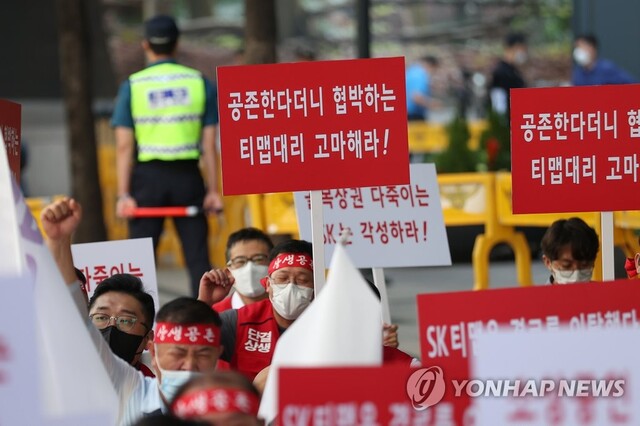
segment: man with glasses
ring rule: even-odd
[[[130,425],[140,418],[152,414],[169,411],[169,405],[180,387],[193,377],[215,370],[221,351],[220,316],[204,302],[188,298],[180,298],[166,304],[157,312],[155,333],[148,330],[152,324],[143,323],[142,319],[151,322],[145,315],[152,317],[141,305],[139,311],[118,303],[127,300],[134,306],[137,299],[128,300],[129,295],[112,291],[94,297],[90,315],[73,263],[71,248],[71,236],[79,224],[82,215],[80,205],[72,199],[62,199],[45,208],[41,215],[43,229],[47,237],[47,244],[80,313],[87,318],[86,325],[98,353],[119,397],[120,409],[117,424]],[[146,377],[114,353],[100,331],[93,325],[106,328],[111,327],[132,334],[145,334],[144,338],[153,339],[153,345],[149,346],[153,366],[158,378]],[[114,334],[113,328],[107,333]],[[139,343],[136,352],[142,347]]]
[[[574,217],[569,219],[561,219],[556,221],[548,228],[543,237],[541,243],[544,264],[551,273],[549,284],[567,284],[591,281],[593,270],[599,247],[599,242],[597,234],[594,229],[590,227],[580,218]]]
[[[265,288],[261,283],[261,279],[267,276],[267,269],[269,262],[269,252],[273,248],[273,244],[268,235],[256,228],[244,228],[231,234],[228,239],[226,248],[227,270],[214,270],[206,272],[201,280],[198,299],[210,305],[218,312],[223,312],[229,309],[236,309],[269,298]],[[228,294],[232,287],[235,291],[230,297]]]
[[[297,318],[313,299],[313,268],[311,243],[299,240],[291,240],[282,243],[273,248],[269,256],[269,265],[263,281],[268,298],[238,309],[231,309],[221,313],[222,325],[222,343],[224,350],[221,359],[230,363],[231,368],[240,372],[252,380],[261,370],[270,365],[276,343],[279,337]],[[200,287],[207,286],[213,289],[214,297],[224,293],[226,286],[230,286],[231,280],[221,276],[214,270],[204,275]]]
[[[142,282],[138,277],[128,274],[116,274],[102,281],[96,288],[93,295],[89,301],[89,309],[91,321],[100,332],[107,342],[113,353],[143,373],[147,377],[155,377],[151,370],[140,361],[141,354],[150,344],[153,339],[153,327],[155,312],[153,297],[145,291]]]

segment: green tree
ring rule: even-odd
[[[475,152],[470,149],[468,145],[470,137],[470,133],[466,119],[458,114],[451,123],[447,126],[447,132],[449,136],[449,142],[447,148],[435,158],[436,167],[439,173],[455,173],[472,172],[476,171],[477,165],[477,156]]]

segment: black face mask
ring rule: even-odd
[[[141,343],[145,336],[132,335],[121,331],[114,326],[110,326],[100,330],[103,337],[107,342],[113,353],[130,364],[131,364]]]

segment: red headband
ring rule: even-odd
[[[281,253],[272,260],[267,271],[270,276],[273,272],[285,267],[301,267],[313,272],[313,263],[312,259],[309,255],[301,253],[291,254],[293,253]]]
[[[625,262],[625,269],[627,274],[629,278],[634,278],[638,276],[638,273],[636,268],[635,259],[633,258],[627,258]]]
[[[158,322],[156,327],[154,343],[160,344],[165,343],[187,345],[202,345],[219,347],[221,338],[219,328],[214,324],[180,324],[165,322]]]
[[[244,390],[219,388],[192,392],[177,398],[172,405],[172,410],[175,415],[181,418],[188,419],[197,417],[211,413],[242,413],[257,417],[259,405],[258,397],[252,393]]]

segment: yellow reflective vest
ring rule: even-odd
[[[138,151],[138,162],[144,162],[154,160],[172,161],[198,159],[200,155],[200,144],[202,125],[202,118],[205,110],[206,92],[203,77],[199,71],[174,63],[169,62],[152,66],[130,76],[129,80],[131,88],[131,108]]]

